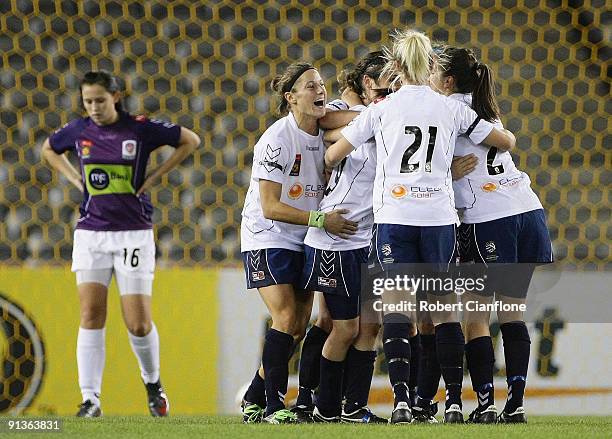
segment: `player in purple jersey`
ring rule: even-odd
[[[151,222],[152,206],[146,191],[163,175],[178,165],[199,146],[200,140],[196,134],[185,128],[166,122],[130,115],[122,109],[119,81],[107,72],[86,72],[80,86],[82,103],[88,117],[73,120],[55,132],[42,145],[43,158],[83,193],[83,200],[74,236],[72,269],[76,274],[80,305],[80,324],[77,342],[77,360],[79,380],[83,401],[77,414],[80,417],[101,417],[100,393],[105,357],[105,328],[108,286],[114,272],[121,297],[122,314],[127,327],[129,340],[138,361],[147,393],[149,410],[152,416],[168,416],[169,402],[159,379],[159,336],[151,317],[151,303],[152,283],[155,265],[155,247]],[[146,174],[150,153],[164,144],[176,148],[171,156],[157,168]],[[75,169],[63,154],[68,151],[78,155],[80,170]]]

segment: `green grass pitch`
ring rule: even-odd
[[[154,419],[143,416],[120,417],[116,416],[108,416],[98,419],[79,419],[72,417],[63,418],[63,431],[57,434],[46,433],[52,437],[107,438],[127,437],[152,438],[198,437],[205,438],[292,439],[296,438],[319,439],[335,439],[348,438],[352,439],[371,438],[391,439],[400,437],[437,439],[466,438],[563,438],[575,438],[612,437],[612,417],[580,416],[531,416],[527,425],[413,425],[401,426],[379,425],[320,424],[296,425],[244,425],[238,416],[177,416],[164,419]],[[37,438],[50,437],[43,433],[14,433],[9,436],[16,438],[33,437]]]

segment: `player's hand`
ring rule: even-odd
[[[451,168],[452,180],[455,181],[461,178],[470,173],[474,170],[478,163],[477,157],[473,154],[469,154],[465,156],[454,157],[452,161]]]
[[[149,190],[152,185],[153,182],[151,178],[146,178],[142,186],[137,190],[136,195],[138,197],[142,194],[148,190]]]
[[[348,238],[356,233],[357,229],[357,223],[346,219],[342,217],[342,214],[346,214],[350,212],[346,209],[339,209],[328,213],[326,213],[324,225],[325,230],[344,239]]]

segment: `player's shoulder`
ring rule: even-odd
[[[176,124],[166,120],[149,117],[148,115],[144,114],[137,114],[123,113],[122,117],[130,123],[138,127],[147,127],[152,125],[155,126],[161,126],[165,128],[172,128],[176,126]]]
[[[348,110],[349,109],[349,105],[347,103],[340,99],[335,99],[331,101],[326,105],[326,109],[332,111]]]

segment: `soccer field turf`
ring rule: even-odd
[[[502,437],[531,438],[612,437],[612,417],[544,416],[530,417],[528,425],[419,425],[397,426],[382,425],[316,424],[288,426],[284,425],[243,425],[238,416],[178,416],[165,419],[154,419],[143,416],[117,417],[108,416],[97,419],[79,419],[72,417],[63,418],[63,433],[51,436],[92,438],[105,437],[135,437],[158,438],[191,437],[268,439],[279,438],[337,439],[344,438],[392,438],[402,436],[413,438],[489,438]],[[40,433],[17,433],[14,437],[41,437]]]

